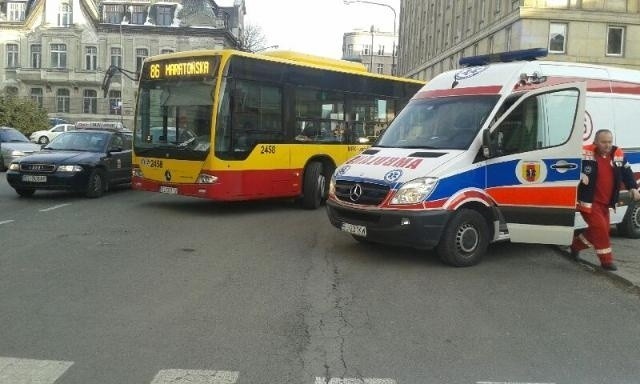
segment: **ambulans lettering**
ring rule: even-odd
[[[357,156],[347,161],[347,164],[377,165],[389,166],[405,168],[412,169],[417,169],[420,164],[422,163],[423,159],[407,158],[390,157],[376,156]]]

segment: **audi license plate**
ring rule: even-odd
[[[39,175],[22,175],[22,181],[25,182],[45,183],[47,182],[47,176]]]
[[[159,191],[160,193],[173,194],[178,194],[178,189],[174,187],[162,186],[160,186]]]
[[[342,223],[341,228],[342,231],[355,235],[363,237],[367,237],[367,231],[365,226],[359,225],[355,225],[347,223]]]

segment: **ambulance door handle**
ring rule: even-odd
[[[555,164],[551,165],[551,169],[557,170],[558,172],[563,173],[569,170],[577,169],[579,164],[567,162],[566,160],[560,160],[555,163]]]

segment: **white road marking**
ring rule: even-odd
[[[201,370],[192,370],[171,369],[167,370],[162,370],[158,372],[151,383],[152,384],[218,384],[234,384],[238,378],[239,372],[235,371],[223,371]]]
[[[64,203],[66,204],[61,204],[57,205],[47,208],[39,210],[41,212],[46,212],[50,211],[67,206],[71,205],[71,203]]]
[[[14,220],[3,220],[5,221],[0,221],[0,225],[4,224],[8,224],[9,223],[14,222]]]
[[[332,378],[328,380],[327,378],[323,377],[316,377],[315,384],[396,384],[396,380],[385,378]]]
[[[478,384],[556,384],[552,382],[504,382],[484,381],[479,381],[475,383]]]
[[[73,362],[65,361],[37,360],[16,358],[0,357],[0,384],[29,384],[33,383],[44,384],[54,384],[58,378],[63,375],[66,370],[73,365]]]

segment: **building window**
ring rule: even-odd
[[[43,106],[43,89],[41,88],[31,88],[30,93],[31,100],[40,108],[44,107]]]
[[[371,55],[370,47],[372,47],[368,44],[364,44],[362,48],[362,55]]]
[[[510,26],[505,28],[505,51],[507,51],[507,52],[511,50],[511,39],[512,27]]]
[[[120,115],[121,113],[121,92],[116,90],[113,90],[109,91],[109,114],[114,115]]]
[[[624,52],[624,33],[625,31],[624,27],[614,26],[609,26],[607,32],[607,55],[612,56],[622,56]]]
[[[72,24],[72,8],[70,4],[66,3],[61,3],[59,7],[58,18],[58,26],[68,26]]]
[[[157,6],[156,9],[157,20],[156,21],[156,25],[163,26],[170,26],[172,23],[172,18],[173,20],[172,13],[172,7],[168,6]]]
[[[495,0],[495,13],[500,13],[501,11],[501,6],[502,0]]]
[[[19,66],[18,58],[19,60],[18,45],[16,44],[8,44],[6,45],[7,55],[7,67],[10,68],[15,68]]]
[[[376,73],[380,74],[384,73],[384,64],[380,63],[378,63],[376,67]]]
[[[144,48],[137,48],[136,51],[136,72],[141,72],[144,60],[145,59],[149,56],[148,49]]]
[[[353,44],[348,44],[346,50],[345,55],[349,57],[353,55]]]
[[[113,24],[120,24],[122,20],[123,16],[123,9],[124,11],[123,5],[118,5],[111,4],[107,5],[104,5],[103,16],[103,22]]]
[[[56,100],[57,108],[57,112],[62,112],[69,113],[70,111],[70,93],[69,89],[63,89],[58,89],[57,91]]]
[[[549,53],[566,53],[566,44],[567,24],[561,23],[550,23],[549,36]]]
[[[85,89],[83,96],[83,113],[90,114],[97,114],[97,91],[90,89]]]
[[[122,65],[122,57],[121,48],[117,47],[112,47],[110,51],[111,51],[111,58],[110,63],[112,66],[121,67]]]
[[[87,46],[85,49],[85,69],[88,70],[96,70],[97,68],[97,47],[91,46]]]
[[[142,25],[146,22],[146,7],[144,6],[138,5],[135,5],[131,6],[131,24]]]
[[[41,68],[41,45],[39,44],[35,44],[30,46],[31,52],[31,68]]]
[[[383,56],[384,55],[385,47],[384,45],[379,45],[378,48],[377,54],[381,56]]]
[[[488,41],[488,53],[493,53],[494,51],[494,36],[489,36]]]
[[[7,12],[9,21],[24,21],[25,17],[26,2],[11,2],[7,4]]]
[[[162,49],[160,52],[160,54],[165,54],[174,53],[174,50],[172,49]]]
[[[66,68],[66,61],[67,55],[66,48],[66,44],[51,44],[51,67],[56,68]]]

